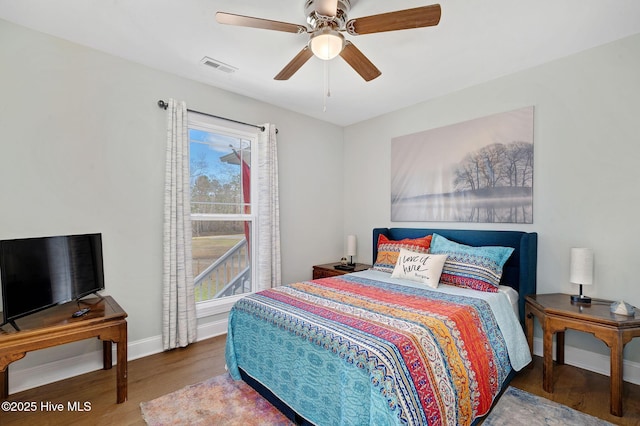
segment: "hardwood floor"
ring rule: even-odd
[[[0,412],[0,425],[52,425],[146,425],[141,415],[140,404],[192,384],[197,383],[225,372],[224,349],[226,335],[224,335],[192,344],[188,347],[174,350],[131,361],[128,365],[128,400],[121,404],[116,404],[116,384],[115,367],[110,370],[100,370],[58,382],[10,395],[9,401],[35,401],[39,405],[48,402],[64,404],[65,412],[57,412],[14,413]],[[91,402],[91,411],[83,412],[68,412],[66,409],[68,401]]]
[[[624,382],[623,401],[623,417],[617,417],[610,414],[609,377],[589,371],[568,365],[554,365],[554,393],[548,393],[542,390],[542,376],[543,358],[534,356],[533,368],[526,367],[512,380],[511,385],[526,391],[560,403],[580,411],[602,419],[614,424],[623,425],[640,425],[640,386]]]
[[[101,370],[11,395],[9,401],[35,401],[39,408],[43,403],[64,404],[64,412],[48,412],[40,410],[32,413],[22,413],[0,412],[0,425],[146,425],[141,416],[140,403],[163,395],[214,376],[224,373],[224,345],[226,336],[220,336],[193,344],[188,347],[150,356],[129,362],[129,378],[128,401],[122,404],[116,404],[115,369],[105,371]],[[512,382],[513,386],[561,403],[613,423],[623,425],[640,425],[640,386],[624,383],[624,416],[619,418],[609,414],[609,377],[566,365],[554,368],[555,391],[552,395],[542,391],[542,359],[536,356],[532,368],[525,368]],[[74,401],[91,403],[90,411],[80,412],[68,412],[67,404]]]

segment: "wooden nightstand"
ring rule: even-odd
[[[553,393],[553,355],[552,351],[553,335],[556,334],[556,362],[564,365],[564,334],[567,328],[590,333],[607,344],[611,350],[610,361],[610,413],[616,416],[622,416],[623,374],[623,350],[625,345],[635,337],[640,337],[640,317],[638,312],[634,317],[614,314],[610,312],[611,301],[594,298],[591,304],[580,304],[571,302],[569,294],[554,294],[526,295],[525,316],[527,338],[530,350],[533,354],[533,327],[534,317],[538,318],[543,331],[543,353],[544,357],[543,372],[543,389],[547,392]]]
[[[346,271],[337,269],[333,266],[340,264],[340,260],[332,263],[313,266],[313,279],[317,279],[329,277],[333,276],[337,276],[353,272],[363,271],[371,268],[371,265],[360,263],[356,263],[355,269],[352,271]]]

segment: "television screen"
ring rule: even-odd
[[[0,276],[1,280],[4,323],[51,306],[77,299],[105,288],[104,283],[101,234],[76,235],[7,240],[0,241]]]

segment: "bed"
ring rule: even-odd
[[[227,368],[234,379],[243,379],[298,424],[334,425],[367,424],[375,425],[432,424],[468,425],[477,423],[489,410],[516,372],[529,363],[531,358],[523,331],[525,295],[536,293],[537,234],[518,231],[500,231],[394,228],[375,228],[373,232],[373,269],[345,275],[289,284],[247,296],[236,303],[230,312],[226,350]],[[429,262],[429,275],[441,264],[435,287],[422,272],[409,280],[403,273],[411,270],[411,261]],[[484,263],[487,256],[503,259],[497,274]],[[482,250],[482,261],[468,268],[478,250]],[[429,238],[430,250],[412,244]]]

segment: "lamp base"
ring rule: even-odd
[[[590,304],[592,300],[591,297],[580,294],[581,295],[571,295],[571,299],[572,303]]]

